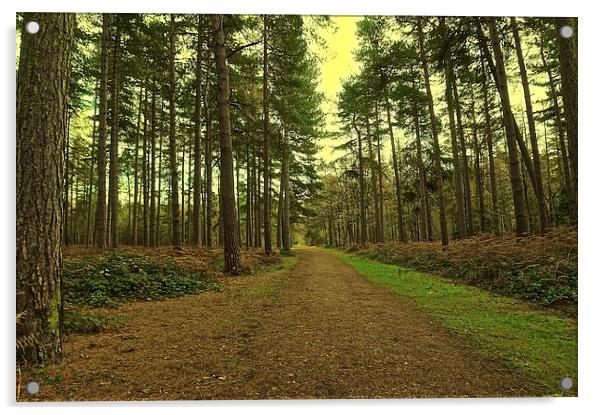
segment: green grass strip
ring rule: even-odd
[[[384,264],[336,251],[330,251],[369,280],[375,283],[387,286],[395,292],[411,299],[419,306],[427,310],[441,320],[445,326],[465,335],[478,344],[484,354],[522,371],[534,381],[545,386],[549,394],[555,396],[574,396],[576,390],[564,392],[559,387],[560,380],[567,376],[572,378],[576,387],[577,375],[577,324],[574,320],[556,315],[549,311],[540,310],[524,302],[494,294],[472,286],[456,285],[441,278],[392,265]]]
[[[285,274],[298,262],[298,258],[294,256],[282,256],[281,260],[278,264],[265,267],[261,272],[269,274],[275,277],[281,277]],[[257,284],[249,287],[244,294],[248,296],[256,296],[271,295],[277,293],[277,288],[274,283],[274,281],[267,282],[269,283]]]

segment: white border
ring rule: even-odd
[[[385,413],[415,412],[457,414],[501,414],[544,411],[548,414],[587,413],[602,408],[600,375],[602,371],[600,355],[602,351],[599,316],[602,288],[598,245],[602,232],[598,211],[601,207],[600,191],[602,179],[599,166],[602,149],[599,126],[601,97],[600,18],[595,2],[526,0],[481,1],[443,0],[415,1],[391,0],[306,0],[299,2],[280,0],[253,1],[249,0],[189,1],[176,0],[151,2],[139,0],[106,0],[87,4],[72,0],[15,0],[2,3],[2,40],[1,44],[2,95],[0,106],[2,136],[0,155],[2,188],[4,203],[0,203],[0,217],[3,223],[0,251],[4,258],[2,315],[3,319],[2,372],[0,387],[1,402],[11,412],[57,414],[76,413],[103,414],[121,407],[123,412],[152,414],[213,412],[228,413],[243,411],[249,414],[327,412],[342,410],[353,415],[373,410]],[[15,15],[17,11],[137,12],[246,13],[343,14],[462,15],[570,15],[579,17],[580,161],[580,187],[579,280],[579,398],[549,399],[409,400],[365,401],[291,401],[147,403],[81,404],[14,405],[14,337],[15,185],[15,63]]]

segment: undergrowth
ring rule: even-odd
[[[105,256],[95,256],[64,260],[63,270],[64,298],[65,307],[63,325],[66,334],[81,333],[91,334],[114,329],[120,325],[116,319],[92,311],[93,307],[116,306],[127,300],[155,300],[175,297],[205,290],[219,290],[218,281],[204,273],[193,272],[180,266],[168,259],[162,257],[160,263],[134,253],[116,252]]]
[[[66,303],[97,306],[117,305],[126,300],[149,300],[169,298],[211,289],[215,290],[219,288],[217,281],[206,276],[182,269],[171,262],[156,263],[140,255],[125,253],[113,253],[105,257],[97,258],[86,258],[73,261],[65,259],[63,271],[65,298]]]
[[[500,237],[481,235],[458,241],[452,241],[447,252],[442,252],[439,242],[388,243],[356,245],[346,251],[387,264],[399,265],[419,271],[437,274],[499,293],[531,301],[544,306],[560,306],[571,314],[576,315],[578,258],[577,253],[577,231],[572,228],[560,228],[552,231],[545,235],[517,238],[512,236]]]

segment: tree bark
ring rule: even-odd
[[[264,245],[265,253],[269,255],[272,251],[271,209],[270,169],[269,146],[270,135],[269,130],[269,96],[268,73],[268,32],[267,17],[265,14],[263,17],[263,159],[264,203],[263,207],[264,221]]]
[[[518,146],[524,164],[532,187],[535,189],[536,185],[535,173],[532,160],[525,142],[523,139],[521,132],[511,107],[509,108],[510,116],[510,122],[513,126],[514,132],[514,140]],[[487,61],[497,89],[499,94],[502,94],[502,82],[498,74],[499,71],[494,62],[488,47],[485,43],[485,37],[480,26],[478,28],[481,48]],[[505,82],[507,90],[507,79]]]
[[[201,108],[203,99],[202,92],[202,79],[203,75],[202,68],[202,35],[203,31],[202,22],[202,15],[198,15],[197,30],[197,34],[195,80],[195,100],[194,123],[194,167],[193,190],[192,238],[191,243],[197,246],[201,244],[201,155]]]
[[[69,147],[70,149],[70,124],[71,118],[69,114],[69,110],[67,110],[67,123],[63,150],[65,163],[64,180],[63,217],[64,228],[63,235],[63,241],[64,245],[71,245],[70,236],[71,236],[69,224],[70,201],[69,187],[70,181],[70,166],[72,163],[69,156],[70,154]]]
[[[510,17],[514,40],[523,90],[528,123],[529,135],[532,155],[535,180],[535,194],[538,204],[539,233],[545,233],[549,225],[541,168],[541,160],[538,146],[535,122],[533,112],[529,82],[523,55],[521,41],[518,26],[515,17]]]
[[[278,199],[277,210],[276,238],[276,246],[281,252],[283,248],[282,243],[282,225],[284,196],[283,193],[283,186],[284,178],[283,174],[284,172],[281,166],[280,179],[280,183]],[[284,158],[284,153],[282,157]]]
[[[106,236],[105,234],[107,214],[106,193],[106,173],[107,127],[107,97],[108,89],[107,85],[108,67],[108,46],[110,15],[103,13],[102,18],[101,51],[100,54],[100,79],[99,102],[99,127],[98,148],[97,161],[98,165],[97,172],[97,199],[94,236],[96,246],[102,250],[106,245]]]
[[[412,100],[412,113],[416,139],[416,154],[419,171],[420,193],[420,200],[421,214],[419,226],[420,232],[420,239],[430,241],[432,241],[432,223],[429,198],[426,186],[426,171],[423,159],[420,127],[420,122],[417,103],[416,100]]]
[[[171,234],[171,242],[172,246],[177,247],[181,246],[180,213],[178,190],[178,165],[176,143],[176,98],[175,90],[176,86],[175,79],[176,34],[175,14],[170,14],[170,51],[169,74],[169,95],[170,123],[169,142],[170,162],[171,218],[172,225]]]
[[[462,240],[466,235],[466,222],[462,168],[460,160],[458,141],[457,135],[456,122],[454,115],[455,110],[454,105],[453,89],[452,84],[455,82],[449,47],[445,48],[445,93],[452,149],[454,174],[454,187],[456,203],[455,214],[456,237]],[[445,28],[445,17],[439,17],[440,25]]]
[[[251,170],[250,149],[250,145],[248,141],[246,143],[246,203],[245,207],[246,211],[246,247],[247,249],[251,246],[253,241],[253,237],[252,232],[253,232],[252,213],[252,183]]]
[[[544,41],[542,37],[540,45],[540,54],[544,68],[545,68],[548,76],[550,96],[552,101],[555,117],[555,123],[558,135],[558,143],[560,147],[564,182],[569,206],[569,218],[572,223],[575,223],[577,218],[577,210],[575,196],[572,181],[565,141],[565,134],[561,111],[557,93],[551,68],[547,61],[544,50]]]
[[[186,226],[185,215],[186,211],[185,206],[185,196],[186,192],[185,185],[186,156],[186,141],[184,138],[182,145],[182,157],[181,168],[180,199],[180,208],[180,244],[183,244],[185,240],[185,224]]]
[[[156,84],[154,84],[152,93],[151,114],[150,161],[150,202],[149,225],[149,233],[150,245],[153,247],[157,246],[157,237],[156,239],[157,229],[156,222],[159,220],[156,217],[156,122]]]
[[[366,120],[367,136],[369,150],[370,168],[370,181],[372,190],[374,206],[375,229],[374,236],[374,242],[381,242],[380,233],[381,226],[380,221],[379,202],[377,185],[376,172],[375,159],[374,161],[373,142],[372,144],[373,139],[370,128],[370,122],[369,118]]]
[[[443,175],[441,163],[441,155],[438,138],[438,127],[430,85],[428,63],[425,48],[425,44],[423,28],[423,17],[416,17],[419,46],[420,59],[422,67],[429,110],[432,138],[433,136],[433,154],[435,173],[438,190],[438,194],[442,249],[446,251],[449,243],[448,237],[445,196],[443,185]]]
[[[406,239],[404,224],[403,208],[401,196],[401,186],[398,162],[396,149],[393,132],[391,117],[391,107],[388,94],[388,89],[385,93],[388,129],[390,137],[393,166],[395,181],[395,187],[397,223],[398,241],[405,243]]]
[[[493,140],[491,128],[491,122],[489,108],[489,98],[487,82],[488,77],[486,72],[483,55],[483,51],[481,50],[482,91],[483,95],[483,109],[485,121],[485,137],[488,154],[488,160],[492,206],[492,221],[494,234],[499,235],[502,233],[501,220],[498,197],[498,193],[496,171],[494,154],[493,149]]]
[[[116,22],[116,34],[114,43],[113,58],[113,73],[111,99],[112,103],[111,119],[112,123],[111,130],[110,157],[109,186],[109,203],[111,212],[110,221],[110,229],[111,247],[116,248],[118,244],[118,220],[119,216],[118,207],[118,176],[119,172],[118,155],[119,129],[120,95],[120,71],[121,37],[122,24],[120,16],[115,16]]]
[[[211,65],[210,64],[206,74],[206,86],[204,95],[205,119],[205,159],[206,203],[205,236],[205,246],[212,247],[212,234],[213,222],[212,220],[213,212],[213,138],[211,127],[211,121],[209,107],[209,99],[208,94],[210,74],[210,69]]]
[[[224,34],[223,29],[223,15],[212,15],[214,34],[216,64],[218,79],[218,112],[220,139],[220,200],[224,231],[224,272],[238,274],[242,271],[238,233],[238,227],[236,207],[234,195],[233,161],[232,156],[232,141],[230,131],[230,119],[229,96],[230,91],[228,69],[226,59]]]
[[[63,204],[64,168],[63,149],[65,137],[71,51],[75,28],[75,14],[55,13],[24,13],[23,23],[34,21],[39,23],[40,29],[35,35],[22,30],[21,49],[18,76],[16,107],[16,285],[17,292],[16,309],[19,320],[17,327],[17,339],[28,337],[34,341],[19,350],[17,358],[32,364],[41,364],[47,361],[59,361],[62,349],[62,258]]]
[[[99,80],[97,80],[95,89],[94,110],[93,120],[92,143],[90,151],[90,168],[87,207],[87,216],[85,244],[87,246],[91,243],[90,238],[90,233],[92,210],[92,195],[93,183],[95,179],[94,174],[94,166],[95,154],[97,154],[97,144],[96,140],[97,130],[98,106],[98,100]]]
[[[380,126],[379,111],[378,101],[375,101],[375,114],[376,118],[375,129],[377,152],[378,174],[378,189],[379,211],[380,216],[379,220],[380,228],[378,232],[377,242],[384,242],[384,205],[383,182],[383,176],[381,156]]]
[[[283,188],[283,201],[282,224],[282,246],[284,252],[289,252],[291,248],[290,219],[290,178],[289,173],[291,152],[289,146],[289,139],[288,132],[284,130],[283,145],[283,159],[282,164],[283,174],[282,172],[283,180],[282,184]]]
[[[577,20],[569,17],[560,17],[555,19],[557,46],[558,44],[558,56],[560,65],[561,85],[561,91],[563,99],[567,138],[568,138],[568,148],[574,205],[574,222],[577,223],[578,219],[577,215],[578,209],[578,88],[577,27]],[[573,35],[568,38],[562,37],[560,33],[561,28],[567,26],[573,28]]]
[[[142,172],[143,194],[143,245],[148,247],[149,243],[149,185],[148,174],[149,166],[148,135],[148,80],[147,80],[145,89],[144,108],[143,140],[143,155]]]
[[[470,183],[470,172],[468,158],[466,148],[467,148],[462,119],[460,98],[457,89],[457,84],[455,75],[454,75],[452,84],[454,99],[454,106],[456,115],[458,136],[460,147],[462,162],[462,173],[464,192],[464,205],[466,217],[466,227],[467,235],[470,236],[474,234],[474,219],[472,205],[472,193]]]
[[[357,146],[358,166],[359,170],[358,174],[359,188],[360,228],[359,242],[363,244],[366,242],[367,232],[366,217],[365,194],[365,183],[362,148],[362,140],[361,133],[356,123],[356,116],[354,113],[353,120],[353,126],[357,135]]]
[[[159,137],[158,160],[158,174],[156,210],[155,234],[154,246],[159,246],[161,243],[161,227],[162,201],[161,203],[163,177],[162,170],[164,162],[163,161],[163,146],[164,124],[165,126],[164,117],[165,113],[164,108],[164,102],[161,98],[161,106],[159,120]],[[168,234],[171,240],[171,229],[172,225],[171,218],[171,202],[170,204],[171,196],[171,178],[168,182],[168,198],[167,208]]]
[[[499,92],[502,105],[504,125],[506,133],[509,161],[509,166],[513,199],[514,210],[516,225],[516,235],[521,236],[527,232],[527,225],[525,215],[525,206],[523,200],[523,188],[521,178],[520,164],[517,149],[515,122],[512,113],[505,70],[503,54],[501,48],[495,18],[488,18],[488,24],[496,62],[497,77],[499,82]]]
[[[131,241],[134,245],[138,245],[138,240],[139,196],[139,180],[138,176],[139,164],[139,148],[141,124],[141,120],[143,104],[143,87],[140,86],[138,113],[135,139],[134,164],[134,191],[133,214],[133,233]]]
[[[473,149],[475,157],[474,164],[477,199],[479,212],[479,232],[484,232],[488,230],[488,228],[485,213],[484,189],[481,166],[481,149],[478,136],[477,126],[475,112],[475,104],[474,99],[471,102],[471,117],[473,126],[472,130],[473,136]]]

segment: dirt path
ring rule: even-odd
[[[69,337],[65,345],[66,357],[61,365],[46,368],[49,377],[60,373],[60,381],[43,386],[39,399],[113,400],[323,398],[435,397],[448,396],[497,396],[542,394],[521,375],[505,369],[496,362],[488,360],[463,339],[447,330],[404,298],[366,280],[327,251],[309,248],[298,250],[299,261],[287,274],[245,277],[229,281],[221,293],[207,293],[159,302],[129,303],[109,313],[127,317],[123,328],[117,332]]]

